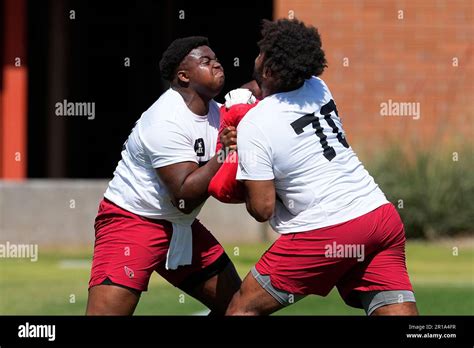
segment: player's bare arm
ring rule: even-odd
[[[200,167],[197,163],[191,162],[183,162],[163,167],[156,169],[157,174],[166,186],[172,198],[173,204],[181,211],[186,214],[190,213],[209,197],[207,188],[210,181],[222,164],[218,159],[223,157],[218,152],[214,157],[209,160],[204,166]],[[220,137],[224,148],[228,148],[232,150],[236,150],[236,132],[235,127],[226,127],[223,131]]]
[[[246,196],[245,198],[247,211],[259,222],[264,222],[270,219],[274,212],[276,195],[275,191],[274,180],[244,180],[244,185],[246,189]]]

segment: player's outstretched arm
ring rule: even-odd
[[[245,196],[247,211],[259,222],[264,222],[270,219],[273,214],[275,206],[275,199],[276,195],[275,191],[274,180],[244,180],[243,182],[246,189],[246,198]]]
[[[219,152],[204,165],[201,168],[197,163],[191,162],[182,162],[162,167],[156,169],[157,174],[168,190],[172,199],[174,205],[181,211],[186,214],[190,213],[209,197],[208,190],[209,183],[220,167],[223,157]],[[235,127],[227,127],[221,134],[221,141],[225,148],[236,149],[236,132]]]

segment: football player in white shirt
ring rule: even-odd
[[[245,200],[249,213],[260,222],[269,221],[274,230],[282,235],[265,253],[244,280],[240,289],[234,296],[226,314],[231,315],[263,315],[272,313],[310,294],[326,296],[335,286],[347,305],[364,309],[368,315],[417,315],[417,310],[413,291],[405,266],[405,232],[398,213],[363,166],[347,141],[334,99],[324,81],[318,77],[327,65],[319,34],[314,27],[308,27],[300,21],[283,19],[274,22],[264,21],[259,54],[255,62],[255,77],[263,93],[263,99],[244,116],[237,129],[239,164],[236,178],[244,183],[246,194]]]
[[[122,158],[117,167],[101,202],[95,224],[96,236],[88,297],[87,315],[132,315],[142,291],[146,291],[151,274],[155,271],[172,284],[200,301],[211,309],[211,314],[224,314],[233,294],[239,289],[241,281],[232,263],[222,247],[208,230],[196,218],[208,195],[207,188],[210,180],[222,164],[218,161],[222,154],[215,154],[219,125],[219,111],[217,103],[212,99],[222,90],[224,83],[224,70],[209,45],[206,37],[189,37],[176,40],[166,50],[160,63],[161,76],[170,81],[171,86],[138,120],[122,150]],[[225,148],[236,149],[236,132],[234,127],[226,127],[219,138]]]

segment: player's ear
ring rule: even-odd
[[[263,77],[263,78],[267,79],[271,77],[272,77],[272,73],[271,69],[267,66],[264,66],[262,75]]]
[[[179,70],[178,69],[177,74],[178,82],[185,83],[189,83],[189,75],[187,70],[183,69]]]

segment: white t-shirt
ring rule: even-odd
[[[122,158],[117,167],[105,193],[105,197],[124,209],[144,217],[160,219],[172,219],[179,218],[185,215],[172,205],[170,196],[166,188],[157,175],[154,169],[182,162],[193,162],[203,165],[214,156],[219,128],[219,107],[215,101],[209,102],[209,113],[205,116],[196,115],[188,108],[180,94],[172,89],[168,89],[141,117],[137,122],[125,144],[121,154]],[[199,213],[202,205],[186,216],[191,218]]]
[[[283,233],[302,232],[333,225],[347,221],[367,213],[388,202],[384,195],[345,140],[344,131],[329,89],[321,79],[314,77],[307,80],[301,88],[288,92],[275,94],[265,98],[245,116],[238,126],[237,135],[239,158],[238,180],[274,180],[277,196],[275,211],[269,222],[276,232]]]

